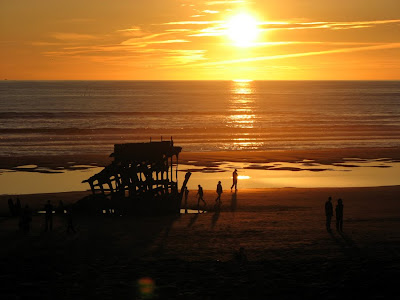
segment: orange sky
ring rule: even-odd
[[[209,79],[293,79],[373,80],[400,79],[400,0],[256,0],[252,1],[144,0],[0,0],[0,79],[21,79],[77,80],[84,79],[124,80]],[[227,35],[227,24],[232,17],[245,12],[257,21],[258,36],[249,47],[238,47]]]

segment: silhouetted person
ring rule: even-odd
[[[343,208],[342,199],[338,199],[338,203],[336,207],[336,227],[337,231],[343,232]]]
[[[204,204],[204,207],[206,207],[206,203],[204,199],[203,198],[204,192],[203,194],[203,189],[200,184],[199,186],[198,184],[198,193],[197,191],[198,199],[198,211],[200,206],[200,202],[201,200]]]
[[[16,214],[15,213],[15,208],[12,198],[9,198],[8,201],[9,210],[12,217],[13,215],[13,218]]]
[[[32,212],[28,205],[26,205],[24,209],[21,211],[20,218],[20,229],[22,229],[24,233],[30,232],[29,231],[30,229],[30,225],[32,221]]]
[[[72,209],[73,208],[69,207],[68,206],[66,214],[67,222],[67,233],[71,232],[70,231],[70,230],[74,233],[76,233],[75,228],[74,230],[73,219]]]
[[[185,207],[185,213],[187,213],[187,204],[189,191],[187,187],[185,187],[184,192],[184,198],[185,196],[184,200],[185,202],[184,201],[185,205],[184,203]]]
[[[236,168],[232,174],[233,182],[233,183],[231,187],[231,192],[233,188],[234,186],[236,191],[237,189],[237,185],[238,175],[237,170]]]
[[[220,205],[221,203],[221,195],[223,192],[223,190],[222,185],[220,180],[217,185],[216,192],[218,196],[217,195],[216,201],[215,199],[217,205]]]
[[[53,206],[49,200],[45,206],[44,208],[45,212],[45,231],[48,231],[49,228],[51,232],[52,231],[53,223]]]
[[[332,201],[331,203],[332,198],[330,196],[325,204],[325,208],[326,222],[326,228],[328,232],[331,232],[331,221],[333,214],[333,210]]]
[[[247,263],[248,262],[247,255],[246,255],[244,247],[240,247],[239,251],[235,253],[234,258],[236,262],[242,265]]]
[[[14,205],[15,210],[15,214],[16,216],[20,216],[21,214],[21,203],[19,197],[17,197],[15,207]]]

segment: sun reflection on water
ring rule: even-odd
[[[229,106],[229,112],[230,114],[227,118],[226,122],[229,127],[236,128],[254,128],[255,122],[257,118],[254,112],[255,104],[254,97],[255,91],[254,82],[250,80],[233,80],[231,88],[231,98]]]

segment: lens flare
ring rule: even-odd
[[[140,294],[141,299],[151,299],[154,297],[155,285],[154,280],[148,277],[145,277],[138,280],[138,282],[139,296]]]

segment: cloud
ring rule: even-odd
[[[380,45],[383,43],[371,42],[337,42],[317,41],[280,41],[276,42],[265,42],[253,43],[252,46],[255,47],[263,47],[274,46],[291,45],[295,45],[299,44],[304,45],[311,45],[340,46],[356,46],[365,45],[363,46],[370,45]]]
[[[220,11],[212,10],[204,10],[201,12],[208,14],[218,14],[219,12]]]
[[[261,31],[278,30],[291,30],[314,29],[341,30],[369,28],[380,25],[393,24],[400,24],[400,20],[394,19],[396,20],[383,20],[365,21],[343,22],[328,22],[324,21],[310,22],[271,21],[259,22],[258,25]],[[187,37],[210,37],[221,36],[226,33],[226,21],[222,20],[204,20],[194,21],[192,20],[188,21],[184,20],[182,21],[175,21],[159,24],[160,25],[169,26],[173,25],[187,27],[191,25],[192,29],[186,28],[181,28],[188,33]],[[176,28],[174,31],[177,32]],[[261,43],[258,44],[260,47]]]
[[[131,27],[133,28],[123,29],[117,30],[117,32],[135,32],[140,31],[142,30],[138,27]]]
[[[134,26],[130,28],[116,30],[116,32],[124,36],[135,37],[141,37],[147,34],[139,27],[135,26]]]
[[[209,1],[204,4],[209,5],[222,5],[239,4],[244,3],[247,1],[241,0],[227,0],[225,1]]]
[[[180,43],[186,43],[190,41],[181,39],[176,39],[174,40],[169,40],[155,41],[147,42],[150,44],[163,44]]]
[[[167,29],[164,31],[169,32],[188,32],[192,30],[188,29],[180,28],[178,29]]]
[[[400,19],[394,19],[392,20],[385,20],[363,21],[341,22],[278,22],[259,22],[260,29],[269,30],[290,30],[313,29],[324,29],[337,30],[356,29],[373,27],[378,25],[395,24],[400,24]]]
[[[205,50],[198,50],[168,49],[146,48],[140,48],[128,46],[116,45],[104,45],[106,46],[70,47],[60,51],[50,51],[43,53],[46,56],[61,58],[66,57],[72,57],[76,59],[83,59],[90,61],[116,66],[133,64],[137,67],[168,68],[180,66],[204,60]]]
[[[337,49],[322,51],[318,51],[297,53],[289,54],[278,55],[258,57],[245,58],[241,59],[211,62],[207,62],[202,64],[196,64],[196,66],[224,65],[235,64],[247,62],[251,62],[271,60],[290,58],[299,57],[311,56],[331,54],[338,53],[346,53],[355,52],[376,50],[389,49],[400,48],[400,43],[388,43],[384,44],[369,46],[360,47],[342,48]]]
[[[204,60],[205,59],[204,55],[206,51],[204,50],[167,50],[166,53],[167,54],[166,58],[170,60],[170,61],[162,65],[167,66],[171,66],[182,65],[192,63],[200,60]]]
[[[202,25],[215,24],[219,24],[224,23],[224,21],[220,21],[216,20],[218,21],[179,21],[163,23],[160,25]]]
[[[182,43],[186,43],[190,42],[188,40],[180,39],[171,39],[171,40],[145,41],[132,41],[130,40],[122,42],[121,45],[126,45],[140,47],[145,47],[149,45],[156,44],[165,44]]]
[[[119,44],[124,45],[125,45],[137,47],[147,47],[148,45],[157,44],[166,44],[181,43],[185,43],[189,42],[189,41],[182,38],[176,38],[177,31],[169,31],[169,32],[165,32],[150,34],[145,36],[135,37],[124,41]]]
[[[198,30],[193,30],[192,33],[187,36],[198,36],[196,37],[205,36],[219,36],[224,35],[226,31],[225,30],[223,27],[219,26],[213,26],[215,27],[210,27]]]
[[[34,46],[56,46],[65,45],[65,43],[63,42],[55,42],[39,41],[38,41],[31,42],[31,45]]]
[[[68,41],[79,41],[92,40],[97,39],[97,37],[93,35],[76,33],[68,33],[56,32],[49,34],[54,38],[59,40]]]

